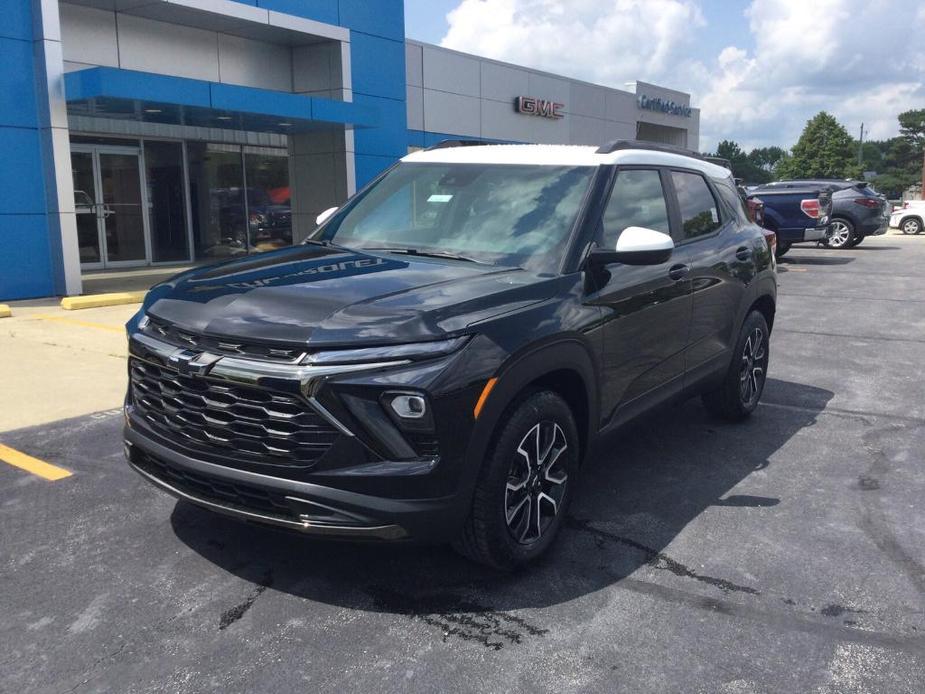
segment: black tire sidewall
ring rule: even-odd
[[[489,457],[486,461],[479,482],[488,504],[484,528],[492,563],[502,568],[510,568],[531,561],[545,552],[559,531],[575,489],[580,458],[578,430],[572,413],[566,402],[553,391],[539,391],[528,395],[506,414],[499,424],[499,432]],[[511,462],[521,441],[531,428],[541,421],[554,421],[563,429],[568,446],[560,458],[565,467],[568,477],[565,493],[556,517],[539,540],[528,545],[519,544],[510,534],[505,517],[505,491]]]
[[[766,351],[768,363],[770,359],[770,337],[766,319],[759,311],[752,311],[744,322],[737,341],[734,356],[734,360],[728,376],[730,380],[728,387],[734,390],[742,414],[746,416],[752,413],[757,407],[763,393],[767,377],[767,364],[758,396],[754,399],[754,403],[747,404],[743,403],[739,389],[740,385],[740,362],[747,340],[755,329],[761,328],[764,338],[764,347]]]

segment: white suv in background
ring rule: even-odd
[[[906,201],[901,209],[894,210],[891,216],[890,223],[890,227],[897,228],[907,235],[915,235],[921,233],[925,227],[925,201]]]

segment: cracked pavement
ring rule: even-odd
[[[924,238],[872,238],[847,253],[795,247],[780,265],[781,293],[764,404],[749,422],[733,426],[709,418],[697,400],[659,411],[598,445],[584,468],[578,499],[558,542],[543,562],[514,574],[499,574],[470,564],[447,549],[324,543],[220,517],[167,497],[142,481],[122,461],[119,412],[109,411],[0,434],[2,443],[75,472],[54,484],[0,465],[0,584],[4,585],[0,645],[3,690],[23,692],[379,691],[876,692],[925,692],[925,347]]]

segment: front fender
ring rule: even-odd
[[[592,341],[582,335],[559,337],[555,342],[530,346],[507,360],[495,375],[498,380],[487,399],[473,428],[466,453],[467,491],[471,492],[493,440],[494,435],[509,409],[530,386],[557,372],[565,372],[579,381],[584,394],[584,426],[579,422],[580,432],[585,448],[597,431],[596,425],[599,420],[599,397],[595,375],[600,372]]]

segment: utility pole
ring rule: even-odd
[[[864,123],[862,123],[860,129],[860,134],[858,156],[858,162],[859,166],[863,166],[863,153],[864,131]]]

